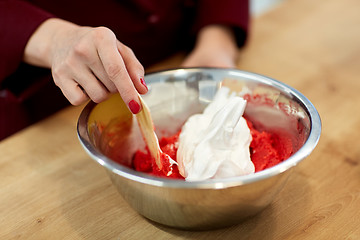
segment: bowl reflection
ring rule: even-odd
[[[143,98],[150,108],[158,137],[174,134],[179,130],[188,117],[195,113],[201,112],[212,99],[219,87],[226,86],[251,98],[245,110],[246,117],[257,122],[267,129],[282,127],[291,135],[294,146],[297,150],[290,158],[271,168],[249,175],[223,179],[212,179],[204,181],[194,182],[161,178],[135,171],[130,167],[134,152],[145,147],[136,120],[128,110],[119,96],[115,95],[101,104],[90,103],[85,107],[79,118],[78,125],[78,136],[84,148],[91,157],[105,168],[112,181],[124,199],[140,214],[156,222],[169,226],[187,229],[202,229],[217,228],[236,224],[248,217],[254,215],[269,205],[276,195],[281,189],[295,166],[310,154],[317,144],[321,131],[321,122],[318,113],[309,100],[296,90],[282,83],[265,76],[233,69],[192,68],[190,69],[177,69],[148,74],[145,78],[150,90]]]

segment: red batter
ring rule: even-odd
[[[170,137],[164,137],[160,139],[159,143],[160,147],[163,152],[160,157],[162,164],[162,169],[160,170],[155,163],[148,151],[145,153],[139,150],[135,153],[133,161],[133,166],[135,170],[152,174],[156,176],[161,176],[171,178],[184,178],[180,174],[178,169],[176,165],[170,165],[168,157],[170,157],[176,161],[177,145],[180,132]],[[173,173],[168,176],[166,175],[169,173]]]
[[[273,166],[290,157],[294,152],[293,144],[291,139],[285,131],[278,130],[270,132],[256,130],[251,122],[247,121],[252,137],[250,148],[251,159],[255,167],[255,172],[257,172]],[[133,165],[134,169],[138,171],[144,172],[158,176],[173,178],[184,179],[179,173],[177,166],[174,164],[170,166],[166,154],[176,161],[177,144],[180,132],[170,137],[164,137],[159,141],[160,147],[165,154],[160,158],[163,164],[163,170],[158,169],[156,165],[153,161],[149,153],[145,153],[138,151],[134,154]],[[165,175],[171,171],[171,175],[167,176]]]

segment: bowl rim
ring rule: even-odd
[[[104,155],[91,144],[90,137],[87,130],[87,123],[89,114],[96,105],[94,102],[89,102],[84,108],[80,114],[77,124],[77,135],[82,146],[91,158],[111,172],[128,179],[141,183],[155,186],[171,188],[204,189],[221,189],[248,184],[266,179],[282,173],[295,166],[310,154],[316,146],[320,138],[321,130],[321,121],[319,113],[314,106],[304,95],[294,88],[284,83],[264,75],[237,69],[212,68],[202,67],[200,68],[179,68],[169,69],[147,73],[145,78],[155,74],[169,74],[178,71],[196,72],[203,71],[225,71],[227,74],[254,80],[261,83],[274,87],[287,94],[292,98],[297,100],[309,116],[310,122],[310,130],[308,138],[300,149],[286,160],[270,168],[248,175],[219,179],[211,179],[199,181],[185,181],[182,179],[172,179],[153,176],[145,173],[139,172],[117,163]]]

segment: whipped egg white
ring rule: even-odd
[[[246,105],[246,100],[238,96],[234,92],[230,94],[230,88],[223,87],[218,90],[213,101],[207,106],[202,114],[196,114],[190,117],[183,126],[179,138],[179,147],[177,153],[177,158],[180,174],[184,177],[186,181],[199,181],[208,179],[225,178],[249,174],[255,172],[255,168],[250,158],[250,152],[249,147],[252,139],[250,130],[243,116]]]

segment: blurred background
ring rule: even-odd
[[[275,7],[280,3],[284,1],[285,0],[250,0],[250,5],[251,13],[255,16],[259,15],[262,13]]]

